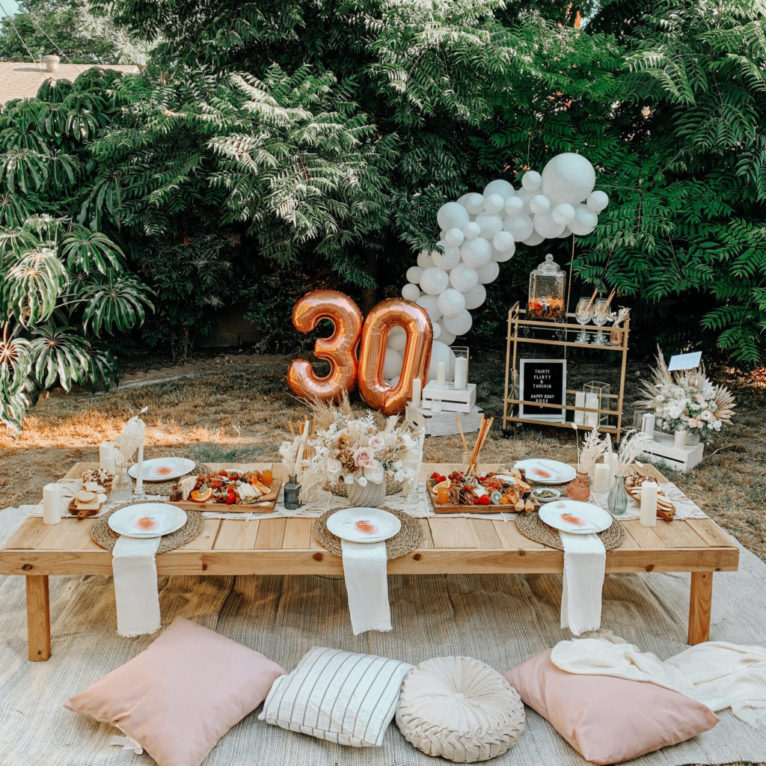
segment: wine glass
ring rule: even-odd
[[[607,299],[598,299],[595,303],[593,309],[593,323],[601,328],[609,321],[610,317],[609,305]],[[606,345],[608,339],[604,333],[600,328],[593,340],[594,344],[601,345]]]
[[[590,342],[589,334],[585,331],[584,326],[590,323],[593,313],[593,305],[588,297],[579,299],[576,307],[575,316],[577,323],[583,326],[583,328],[576,337],[576,342],[586,344]]]

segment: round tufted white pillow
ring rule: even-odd
[[[517,692],[502,675],[484,663],[469,657],[440,657],[427,660],[414,667],[404,679],[396,715],[396,722],[403,735],[413,746],[431,756],[439,756],[456,762],[469,763],[491,759],[504,753],[516,744],[525,726],[524,706]]]

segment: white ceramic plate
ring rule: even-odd
[[[401,527],[401,522],[397,517],[386,511],[372,507],[352,507],[339,510],[330,516],[327,521],[328,530],[335,535],[350,542],[361,543],[370,543],[384,541],[397,534]]]
[[[165,457],[146,460],[143,463],[143,480],[148,482],[165,481],[172,480],[183,476],[191,472],[195,467],[195,462],[187,458],[175,457]],[[128,469],[129,476],[136,480],[139,467],[135,464]]]
[[[569,533],[578,534],[587,534],[600,532],[608,528],[613,521],[612,517],[608,512],[593,504],[565,499],[547,503],[540,508],[539,515],[541,520],[553,528]]]
[[[525,459],[517,462],[514,467],[525,471],[525,475],[528,481],[540,484],[562,484],[570,482],[576,478],[576,472],[573,467],[564,463],[558,461],[546,459]]]
[[[109,527],[118,534],[131,537],[156,537],[169,534],[179,529],[186,523],[187,517],[185,511],[175,506],[162,503],[141,503],[122,508],[111,515],[108,520]]]

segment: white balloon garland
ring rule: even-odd
[[[429,380],[436,376],[436,361],[446,361],[450,376],[454,355],[449,347],[457,336],[466,334],[472,326],[471,311],[480,307],[486,299],[485,285],[495,280],[499,273],[499,264],[513,258],[517,242],[532,246],[547,239],[589,235],[597,225],[599,213],[607,207],[609,199],[605,192],[594,189],[596,177],[592,164],[583,156],[575,153],[563,153],[551,158],[541,173],[531,170],[523,174],[519,190],[503,179],[492,180],[481,193],[470,193],[442,205],[437,214],[441,234],[437,251],[422,251],[418,256],[416,265],[407,270],[408,283],[402,289],[402,296],[417,303],[427,311],[435,329]],[[393,353],[387,354],[384,373],[388,379],[398,375],[401,365],[402,337],[391,332],[387,346]]]

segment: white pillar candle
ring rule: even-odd
[[[648,435],[651,440],[654,436],[655,426],[656,419],[654,413],[645,413],[642,417],[642,432]]]
[[[412,381],[412,391],[411,404],[415,407],[420,407],[421,403],[422,382],[420,378],[414,378]]]
[[[608,492],[611,486],[611,480],[613,476],[610,465],[606,463],[596,463],[594,471],[594,477],[591,488],[593,493],[604,494]]]
[[[575,394],[575,407],[585,407],[585,391],[577,391]],[[581,427],[585,422],[585,413],[580,410],[575,410],[574,415],[574,423]]]
[[[456,357],[454,368],[454,387],[457,389],[465,389],[467,385],[467,371],[468,361],[466,357]]]
[[[437,383],[440,385],[444,385],[446,382],[446,364],[443,360],[437,363]]]
[[[142,440],[138,448],[137,473],[136,477],[135,494],[139,495],[143,495],[143,458],[144,454],[143,431],[142,434]]]
[[[104,442],[99,445],[99,467],[114,475],[116,466],[114,457],[115,445],[111,442]]]
[[[618,457],[617,453],[613,452],[604,455],[604,463],[609,466],[610,476],[613,477],[617,474],[618,466]]]
[[[651,527],[656,525],[657,506],[658,486],[655,481],[644,481],[641,486],[640,521],[641,525]]]
[[[49,483],[43,487],[43,520],[46,525],[51,525],[56,524],[61,520],[62,514],[62,488],[59,484],[53,483]]]
[[[585,425],[590,428],[598,425],[599,421],[599,413],[595,412],[585,412]],[[585,407],[591,409],[598,409],[598,396],[594,393],[587,393],[585,396]]]

